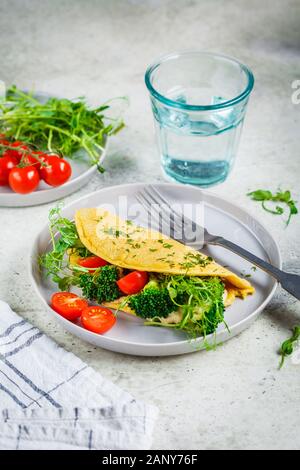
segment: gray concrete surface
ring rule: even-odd
[[[93,179],[87,187],[68,198],[67,202],[105,186],[127,182],[162,180],[155,147],[151,112],[143,80],[144,69],[156,56],[175,49],[202,48],[236,56],[251,67],[256,77],[256,85],[250,104],[236,166],[229,179],[213,191],[231,198],[267,224],[280,245],[285,268],[300,274],[299,255],[300,216],[296,217],[286,230],[281,219],[263,212],[245,196],[247,190],[262,188],[277,189],[278,185],[291,190],[299,202],[299,125],[300,105],[291,103],[292,81],[300,78],[300,5],[298,0],[274,1],[248,0],[227,1],[215,0],[125,1],[69,0],[0,0],[0,78],[10,83],[72,97],[85,94],[101,101],[113,96],[128,95],[131,103],[126,116],[127,128],[114,139],[106,165],[107,173]],[[123,356],[93,347],[68,334],[53,321],[42,308],[28,280],[27,254],[34,236],[46,220],[49,205],[25,209],[0,209],[0,298],[9,302],[16,311],[42,329],[56,341],[139,398],[156,404],[160,409],[160,419],[156,426],[153,447],[159,449],[201,449],[300,448],[300,366],[287,365],[279,374],[277,349],[293,324],[300,323],[300,303],[279,289],[274,299],[259,319],[251,328],[215,351],[170,358],[143,358]]]

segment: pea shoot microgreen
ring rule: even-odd
[[[72,285],[76,285],[77,282],[76,277],[73,272],[69,269],[69,263],[66,257],[67,250],[76,250],[76,253],[84,257],[89,255],[89,253],[80,240],[76,228],[75,223],[60,215],[61,206],[52,208],[49,213],[49,228],[52,245],[52,249],[40,257],[40,265],[45,269],[48,276],[58,285],[61,290],[67,290]],[[73,267],[73,271],[82,272],[87,272],[87,269],[79,266]]]
[[[294,347],[296,342],[297,342],[300,337],[300,326],[294,326],[292,335],[290,338],[283,342],[280,349],[281,359],[279,367],[280,369],[283,367],[286,357],[291,355],[294,351]]]
[[[286,226],[288,226],[291,220],[292,216],[297,214],[298,210],[296,205],[296,201],[292,200],[291,193],[289,190],[283,191],[279,190],[274,194],[268,190],[263,190],[259,189],[259,190],[254,191],[247,194],[251,199],[255,201],[260,202],[264,210],[272,214],[277,215],[282,215],[285,211],[284,205],[288,208],[289,212],[288,218],[286,222]],[[277,205],[276,204],[274,208],[266,203],[279,203],[282,205]]]
[[[83,97],[74,101],[52,97],[42,103],[31,93],[24,92],[13,85],[7,91],[6,98],[0,100],[0,132],[8,138],[19,140],[43,151],[54,152],[72,159],[82,159],[82,151],[86,152],[92,165],[96,164],[100,173],[104,170],[99,164],[99,156],[104,148],[107,137],[119,131],[125,125],[121,119],[109,118],[103,113],[110,107],[106,104],[93,108],[88,107]]]

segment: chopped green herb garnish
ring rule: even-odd
[[[168,243],[164,243],[163,246],[163,248],[169,249],[173,247],[173,245]]]
[[[198,265],[198,266],[202,266],[204,267],[211,263],[214,260],[210,257],[204,257],[201,253],[193,252],[189,252],[184,256],[185,262],[179,264],[181,266],[188,269]]]
[[[119,239],[120,235],[124,236],[126,234],[120,230],[116,229],[112,227],[107,228],[106,226],[104,229],[103,227],[103,232],[106,234],[111,235]]]

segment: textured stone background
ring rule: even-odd
[[[244,196],[247,190],[262,187],[276,190],[278,185],[292,190],[296,199],[300,200],[299,114],[300,106],[291,104],[292,81],[300,78],[300,3],[296,0],[249,0],[222,1],[164,0],[132,1],[71,0],[0,0],[0,78],[10,83],[72,97],[84,94],[100,101],[116,96],[128,95],[131,103],[126,115],[127,128],[114,139],[106,165],[106,174],[96,177],[81,191],[67,198],[66,203],[103,186],[128,182],[162,180],[154,140],[152,118],[143,76],[146,67],[157,55],[177,49],[202,48],[235,56],[249,65],[255,74],[256,84],[250,103],[237,163],[229,179],[213,191],[230,197],[265,222],[279,243],[286,269],[300,273],[299,254],[300,216],[285,230],[283,220],[262,211]],[[300,304],[280,289],[264,313],[251,328],[216,351],[171,358],[143,358],[124,356],[92,347],[62,330],[42,308],[28,280],[28,251],[34,236],[46,221],[49,205],[24,209],[0,209],[0,298],[9,302],[16,311],[39,327],[67,349],[72,351],[119,385],[140,398],[159,406],[161,413],[155,432],[153,448],[189,448],[300,448],[300,366],[288,365],[281,373],[277,371],[277,349],[293,324],[300,321]]]

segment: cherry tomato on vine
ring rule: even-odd
[[[16,149],[7,149],[5,153],[6,153],[11,156],[13,156],[18,159],[19,162],[26,153],[30,150],[29,147],[22,142],[20,141],[14,141],[13,143],[9,143],[9,146],[12,147],[16,147]]]
[[[10,171],[8,180],[10,188],[15,192],[21,194],[26,194],[34,191],[37,187],[40,181],[39,171],[33,166],[27,166],[25,167],[15,167]]]
[[[54,155],[50,155],[45,157],[45,161],[46,165],[41,167],[40,172],[41,177],[48,185],[53,186],[59,186],[65,183],[70,177],[72,173],[72,169],[70,164],[64,159]]]
[[[0,134],[0,144],[6,146],[10,145],[10,142],[6,139],[4,134]]]
[[[34,166],[40,171],[42,166],[45,166],[46,164],[47,159],[48,155],[42,151],[32,151],[30,154],[30,155],[35,161]]]
[[[18,161],[15,157],[5,155],[7,156],[0,157],[0,186],[3,186],[8,185],[9,175],[9,174],[13,168],[17,166],[18,162]]]

